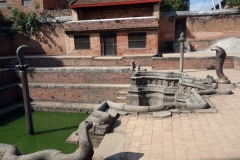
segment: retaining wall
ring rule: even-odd
[[[215,57],[185,57],[184,60],[184,69],[215,69],[215,66],[216,62]],[[152,68],[155,70],[162,70],[179,69],[179,58],[177,57],[159,58],[155,58],[155,56],[152,61]],[[226,57],[223,67],[225,69],[229,69],[234,68],[234,58],[233,56],[230,56]]]
[[[90,67],[92,68],[30,68],[28,71],[28,82],[31,83],[60,83],[91,84],[130,84],[131,82],[130,78],[133,72],[130,68],[94,68]]]
[[[30,96],[32,100],[41,101],[57,101],[85,103],[100,103],[106,100],[115,101],[116,101],[117,92],[123,90],[127,90],[129,86],[129,85],[124,86],[108,85],[85,85],[63,84],[31,84],[30,82],[29,86],[30,92]]]

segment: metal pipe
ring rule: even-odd
[[[215,4],[214,0],[212,0],[214,10],[216,10]]]
[[[221,10],[222,9],[221,2],[222,1],[218,0],[219,4],[219,9]]]

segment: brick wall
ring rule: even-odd
[[[157,53],[158,53],[158,32],[156,31],[147,31],[146,40],[147,38],[146,44],[146,48],[128,48],[128,33],[126,32],[118,32],[117,35],[117,54],[120,55],[135,55],[148,54],[153,55]],[[141,32],[140,30],[139,32]],[[142,32],[144,32],[143,30]]]
[[[217,40],[188,40],[189,44],[190,42],[190,47],[191,51],[203,51],[207,49],[211,46],[217,42]]]
[[[45,24],[41,26],[40,33],[36,36],[34,36],[28,37],[20,33],[16,33],[11,36],[11,40],[8,40],[7,44],[5,45],[7,46],[5,50],[3,49],[0,50],[0,56],[3,55],[15,55],[16,53],[16,49],[21,45],[28,45],[29,47],[27,51],[26,55],[37,54],[64,54],[66,53],[65,42],[65,34],[63,29],[63,25],[60,23],[52,23],[49,25]]]
[[[204,50],[210,47],[216,40],[233,37],[238,37],[240,34],[240,15],[214,15],[212,16],[203,16],[187,17],[186,22],[186,37],[190,44],[193,51],[198,50]],[[175,22],[174,17],[166,17],[164,16],[160,18],[159,43],[159,47],[160,49],[164,47],[164,43],[163,42],[176,39],[175,38]]]
[[[50,10],[59,9],[66,9],[68,7],[68,3],[66,1],[62,0],[43,0],[43,8],[46,9]]]
[[[90,49],[79,50],[75,50],[74,37],[74,35],[70,34],[66,36],[66,54],[76,54],[80,56],[101,56],[100,38],[100,34],[98,33],[90,33]],[[78,35],[77,33],[76,35]]]
[[[215,69],[215,64],[216,62],[215,57],[205,57],[197,58],[191,57],[188,57],[184,58],[184,69]],[[152,64],[152,68],[155,70],[162,70],[179,69],[179,58],[175,57],[170,57],[172,58],[153,58]],[[223,67],[227,69],[231,69],[234,68],[234,57],[230,56],[225,59],[225,61]]]
[[[167,41],[174,40],[175,38],[175,22],[173,17],[160,17],[160,23],[159,21],[160,26],[159,33],[159,49],[163,48],[164,46],[164,42]]]
[[[146,54],[153,55],[157,53],[158,53],[158,32],[157,30],[149,31],[144,30],[142,31],[137,31],[140,32],[145,32],[147,33],[146,38],[146,48],[128,48],[128,32],[117,32],[116,40],[117,42],[117,54],[118,56],[129,55],[142,55]],[[90,49],[79,50],[75,50],[74,37],[74,35],[70,34],[66,37],[66,48],[67,54],[75,54],[81,56],[101,56],[100,36],[100,34],[98,33],[89,33],[90,35]]]
[[[187,30],[186,35],[188,39],[199,40],[213,40],[222,38],[235,37],[236,37],[240,35],[240,15],[220,15],[216,16],[212,16],[192,17],[187,17],[187,23],[186,21]]]
[[[131,82],[130,78],[133,72],[130,67],[128,68],[94,68],[90,67],[92,68],[50,68],[52,69],[45,68],[47,69],[41,68],[32,68],[28,70],[28,82],[31,83],[57,83],[88,84],[130,84]]]
[[[7,8],[8,6],[13,7],[17,7],[18,8],[26,13],[30,11],[33,11],[35,7],[35,3],[36,4],[38,3],[40,6],[39,11],[38,9],[39,13],[43,10],[43,5],[42,0],[31,0],[33,1],[32,5],[24,6],[22,4],[22,0],[6,0],[6,3],[7,7],[3,8],[0,8],[0,10],[4,16],[8,16],[10,13],[8,9]]]
[[[31,99],[35,100],[36,101],[63,101],[68,102],[89,103],[100,103],[106,100],[115,101],[116,101],[117,92],[121,90],[125,90],[126,91],[128,87],[123,87],[107,86],[103,87],[99,86],[77,85],[52,85],[36,84],[38,85],[29,84],[30,94]]]
[[[77,67],[84,67],[95,66],[100,67],[127,66],[131,66],[131,62],[134,61],[135,61],[138,67],[138,65],[143,66],[151,66],[152,64],[152,57],[151,55],[149,56],[123,56],[122,58],[112,59],[92,59],[89,57],[73,57],[69,58],[65,57],[57,57],[59,58],[51,57],[37,57],[33,58],[29,57],[26,57],[26,63],[27,63],[32,67],[68,67],[72,66]]]
[[[40,6],[39,10],[38,8],[38,13],[42,12],[45,9],[52,9],[50,10],[57,9],[63,9],[63,6],[66,6],[66,8],[68,7],[68,3],[63,0],[32,0],[32,5],[24,6],[23,7],[22,0],[6,0],[6,3],[7,7],[3,8],[0,8],[0,12],[1,11],[3,15],[8,16],[10,13],[8,9],[7,8],[8,6],[13,7],[17,7],[18,8],[26,13],[35,9],[35,4],[37,4],[37,2]]]

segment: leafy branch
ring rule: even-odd
[[[8,7],[9,10],[11,14],[9,18],[10,19],[12,23],[11,30],[12,32],[19,31],[29,36],[35,35],[39,30],[39,23],[40,23],[38,18],[37,17],[37,11],[40,7],[40,5],[38,4],[35,5],[35,10],[33,11],[27,12],[29,13],[24,13],[24,12],[15,7]]]

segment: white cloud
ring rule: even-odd
[[[203,3],[198,3],[190,5],[190,11],[199,11],[200,9],[203,10],[212,10],[210,9],[214,7],[213,6],[212,2],[205,2],[203,6]],[[202,9],[201,7],[202,5]]]

